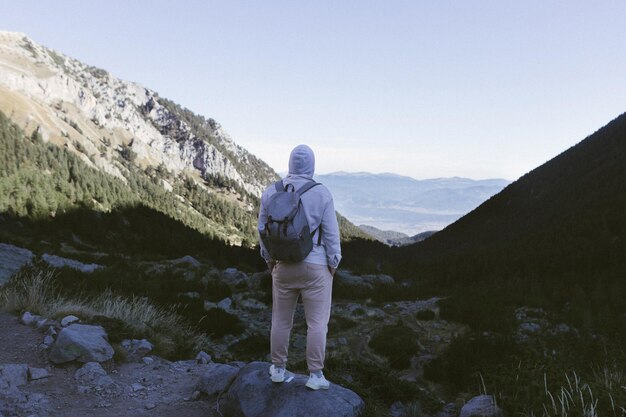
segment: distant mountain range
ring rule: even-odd
[[[472,210],[508,185],[510,181],[503,179],[495,179],[475,180],[456,177],[419,180],[394,174],[384,174],[335,172],[330,174],[316,176],[316,180],[325,184],[334,195],[336,209],[354,223],[371,226],[381,230],[399,232],[412,236],[423,232],[440,230]]]
[[[404,246],[419,242],[433,235],[436,231],[431,231],[423,232],[413,236],[409,236],[401,232],[389,231],[384,231],[368,225],[359,225],[358,227],[365,232],[379,241],[392,246]]]

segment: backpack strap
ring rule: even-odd
[[[318,185],[321,185],[321,183],[312,180],[308,182],[298,190],[297,189],[298,197],[300,197],[306,192],[312,188]],[[317,231],[318,233],[318,239],[317,245],[319,246],[321,245],[322,233],[322,226],[321,223],[318,227],[311,232],[311,236],[312,238]]]
[[[299,198],[305,193],[312,188],[318,185],[321,185],[321,183],[311,180],[301,187],[296,192]]]

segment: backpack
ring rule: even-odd
[[[313,181],[307,183],[297,190],[290,184],[284,186],[282,180],[275,183],[276,193],[270,196],[267,206],[268,221],[259,228],[260,237],[266,249],[274,260],[289,262],[298,262],[304,259],[311,251],[313,247],[313,236],[318,229],[311,231],[307,219],[305,209],[300,198],[303,194],[320,183]],[[317,227],[320,231],[318,238],[318,246],[321,242],[321,228]]]

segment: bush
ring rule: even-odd
[[[483,372],[489,368],[493,369],[501,363],[507,363],[509,358],[513,357],[519,350],[512,337],[498,335],[474,334],[468,334],[454,339],[446,351],[441,355],[426,365],[424,371],[424,377],[433,381],[442,383],[458,391],[467,389],[473,383],[477,381],[478,373]]]
[[[435,312],[431,310],[421,310],[416,313],[415,316],[416,319],[426,321],[435,319]]]
[[[332,315],[329,322],[329,332],[328,330],[329,335],[334,335],[338,333],[355,327],[358,324],[353,320],[340,316]]]
[[[246,361],[252,361],[256,360],[265,361],[268,353],[270,352],[270,340],[268,336],[256,334],[242,340],[231,346],[229,349],[237,360]]]
[[[389,361],[390,365],[393,369],[404,369],[409,367],[411,357],[417,353],[419,349],[417,335],[409,328],[404,325],[400,321],[395,325],[389,325],[385,326],[374,335],[368,344],[376,353],[386,357]]]
[[[245,329],[245,324],[235,315],[229,313],[219,308],[212,308],[206,312],[206,314],[200,317],[196,325],[197,330],[205,333],[210,336],[217,337],[222,337],[228,334],[237,335],[241,334]]]

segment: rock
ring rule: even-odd
[[[405,417],[407,412],[407,407],[402,402],[398,401],[396,401],[391,405],[390,409],[390,413],[391,417]]]
[[[46,378],[50,376],[49,372],[45,369],[41,368],[35,368],[29,367],[28,370],[28,375],[31,381],[36,380],[38,380]]]
[[[4,364],[0,366],[0,388],[17,387],[26,384],[28,381],[28,366],[25,364]]]
[[[447,403],[443,408],[437,415],[437,417],[454,417],[458,416],[459,409],[456,403]]]
[[[221,280],[234,289],[235,287],[239,288],[244,286],[247,287],[249,283],[249,279],[247,274],[241,271],[239,271],[235,268],[228,268],[221,273]]]
[[[231,309],[232,305],[232,299],[227,297],[228,298],[226,298],[222,300],[217,303],[217,307],[227,311]]]
[[[107,339],[107,335],[104,329],[100,326],[73,324],[61,330],[56,341],[52,347],[49,358],[53,363],[63,363],[75,360],[82,362],[103,362],[109,360],[113,357],[114,351]]]
[[[75,378],[79,384],[79,391],[86,393],[88,392],[115,391],[117,387],[112,379],[98,362],[89,362],[75,372]]]
[[[395,281],[391,276],[383,274],[376,275],[370,274],[366,275],[363,275],[362,278],[365,282],[375,285],[390,285],[395,283]]]
[[[171,263],[174,264],[186,264],[191,267],[196,268],[200,267],[201,263],[193,257],[189,255],[176,259],[172,260]]]
[[[367,282],[360,276],[354,275],[349,272],[345,270],[338,270],[335,275],[335,279],[337,280],[338,285],[350,287],[362,287],[368,289],[373,289],[373,285],[371,283]]]
[[[248,277],[248,284],[249,288],[254,289],[259,289],[259,288],[261,284],[264,279],[270,279],[269,276],[269,272],[266,270],[261,272],[257,272]]]
[[[154,359],[151,357],[144,357],[143,359],[142,357],[142,362],[146,365],[152,365],[150,364],[154,363]]]
[[[253,362],[243,367],[219,404],[224,415],[236,417],[264,416],[283,417],[343,417],[362,416],[364,409],[364,402],[358,395],[351,391],[333,383],[327,391],[311,391],[305,387],[308,377],[299,374],[289,383],[275,384],[271,382],[268,372],[270,364],[263,362]]]
[[[482,395],[471,398],[461,409],[460,417],[470,417],[474,416],[487,417],[497,417],[502,415],[502,410],[497,405],[493,396],[489,395]]]
[[[137,340],[139,339],[128,340],[130,339],[126,339],[121,342],[120,346],[124,349],[126,353],[126,357],[127,361],[132,362],[139,362],[142,358],[150,353],[154,349],[154,345],[145,339]]]
[[[4,243],[0,243],[0,285],[9,280],[10,277],[19,271],[22,267],[31,263],[34,255],[30,250],[25,249]]]
[[[44,318],[40,318],[35,324],[35,327],[39,330],[43,332],[45,332],[47,327],[48,328],[57,324],[54,320]]]
[[[49,347],[50,346],[53,344],[55,339],[51,336],[45,336],[43,342],[43,344]]]
[[[42,319],[42,317],[37,315],[34,315],[27,311],[23,314],[21,318],[21,322],[25,325],[30,326],[36,326],[38,322]]]
[[[213,302],[206,300],[204,302],[204,310],[207,311],[208,311],[214,308],[217,308],[217,304]]]
[[[79,318],[73,315],[68,315],[61,320],[61,327],[66,327],[72,324],[79,322],[80,320]]]
[[[85,264],[78,261],[54,255],[46,254],[41,255],[42,260],[52,266],[56,268],[61,268],[66,267],[78,270],[84,273],[92,273],[98,269],[103,268],[103,266],[95,264]]]
[[[197,390],[211,397],[216,396],[228,388],[239,372],[241,368],[225,364],[220,364],[216,363],[211,365],[210,369],[202,375],[196,387]]]
[[[260,310],[264,310],[268,308],[268,306],[264,303],[257,300],[251,299],[243,299],[237,304],[242,308],[248,310],[256,311]]]
[[[138,383],[135,383],[131,384],[131,389],[134,393],[135,392],[146,390],[146,387]]]
[[[145,409],[150,410],[155,408],[156,406],[157,405],[153,402],[147,402],[145,405]]]
[[[196,356],[196,361],[201,364],[206,364],[210,363],[212,359],[210,355],[207,353],[203,351],[200,351]]]

